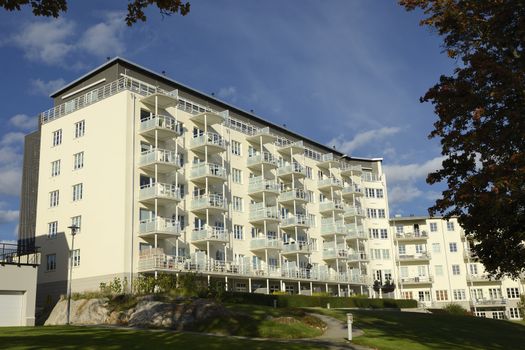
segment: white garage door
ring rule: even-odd
[[[22,313],[23,297],[23,293],[19,292],[4,292],[0,291],[0,326],[18,326],[22,325]]]

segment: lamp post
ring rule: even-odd
[[[67,317],[66,324],[70,326],[70,318],[71,296],[71,291],[72,277],[73,263],[74,243],[74,239],[79,227],[75,225],[73,225],[68,227],[71,231],[72,238],[72,242],[70,254],[69,276],[68,282],[67,299]]]

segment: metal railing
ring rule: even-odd
[[[292,162],[292,163],[280,166],[277,170],[277,174],[278,176],[282,176],[292,174],[299,174],[306,175],[305,170],[305,168],[300,164],[296,162]]]
[[[174,118],[170,116],[159,115],[151,114],[150,116],[141,120],[140,127],[140,131],[145,131],[157,128],[162,129],[169,130],[174,132],[181,136],[182,132],[182,124],[180,123]]]
[[[227,177],[227,173],[225,168],[218,164],[210,163],[200,163],[192,166],[190,172],[190,178],[193,179],[206,176],[210,176],[219,177],[225,180]]]
[[[222,227],[207,227],[200,229],[196,229],[191,233],[192,242],[201,241],[207,241],[211,240],[214,241],[229,242],[229,235],[227,231]]]
[[[420,232],[414,232],[400,233],[396,233],[396,238],[399,239],[408,239],[406,240],[413,239],[423,239],[428,238],[428,234],[426,231],[422,231]]]
[[[267,191],[279,193],[280,191],[280,185],[274,180],[267,180],[262,178],[262,176],[251,178],[250,178],[248,186],[248,193],[253,193],[263,191]]]
[[[319,203],[319,210],[320,212],[329,211],[340,210],[344,210],[344,206],[342,202],[338,201],[327,201]]]
[[[207,194],[200,196],[192,198],[191,204],[191,208],[195,210],[196,209],[201,209],[209,207],[221,209],[226,210],[227,208],[227,202],[225,198],[220,194]]]
[[[276,206],[266,207],[262,207],[259,205],[252,205],[249,214],[249,221],[264,220],[280,220],[280,212],[278,207]]]
[[[211,146],[217,146],[222,148],[226,148],[226,144],[224,138],[220,135],[216,133],[211,132],[207,132],[207,133],[195,136],[190,140],[190,147]]]
[[[142,234],[153,233],[155,232],[169,234],[178,234],[181,232],[181,228],[180,223],[176,220],[159,217],[157,218],[142,220],[139,223],[139,233]]]
[[[302,189],[294,189],[290,190],[287,190],[280,193],[279,197],[279,201],[300,200],[305,201],[309,201],[309,197],[307,192],[306,192]]]
[[[311,248],[310,244],[306,242],[296,242],[292,243],[284,243],[282,247],[283,254],[288,253],[310,253],[312,249]]]
[[[275,239],[261,238],[257,238],[259,239],[252,239],[250,242],[250,249],[282,249],[283,244],[281,240]]]
[[[142,185],[139,192],[139,199],[142,200],[157,197],[161,197],[176,200],[181,200],[181,195],[180,191],[176,186],[172,184],[160,183],[156,183],[152,184]]]
[[[278,164],[277,160],[271,153],[264,151],[266,152],[261,152],[250,156],[248,157],[247,164],[248,166],[255,165],[263,163],[275,166],[279,165]]]
[[[339,187],[343,187],[343,182],[340,180],[336,178],[325,178],[327,179],[322,179],[318,180],[318,188],[330,186]]]
[[[179,166],[179,158],[178,154],[174,151],[167,150],[163,149],[152,149],[145,151],[141,152],[139,164],[142,166],[151,164],[156,162],[161,163],[168,164],[176,166]]]
[[[282,218],[281,225],[282,227],[287,226],[294,226],[298,225],[311,226],[311,223],[309,217],[303,214],[295,214],[297,215]]]
[[[27,265],[36,266],[40,264],[41,253],[39,247],[31,247],[30,249],[26,247],[24,249],[16,244],[6,243],[0,243],[0,265]]]

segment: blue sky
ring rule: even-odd
[[[1,113],[0,136],[0,240],[16,239],[23,144],[23,135],[36,128],[36,114],[53,106],[49,93],[104,62],[107,57],[121,56],[158,72],[165,71],[168,76],[204,92],[214,93],[222,99],[261,116],[351,155],[365,157],[383,157],[388,184],[391,214],[424,214],[442,190],[440,186],[428,186],[425,182],[426,174],[438,168],[441,162],[439,141],[426,138],[436,118],[430,104],[419,104],[419,97],[443,75],[452,72],[455,63],[441,53],[439,36],[418,25],[420,13],[406,13],[395,1],[335,0],[321,2],[312,0],[265,1],[249,0],[192,0],[190,15],[163,17],[153,9],[147,11],[148,21],[129,28],[123,22],[126,1],[70,1],[69,12],[59,19],[34,18],[28,11],[13,14],[0,9],[0,71],[2,83],[0,87],[4,107]]]

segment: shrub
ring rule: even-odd
[[[447,313],[453,315],[467,315],[469,314],[467,310],[460,305],[452,303],[447,305],[442,309]]]

